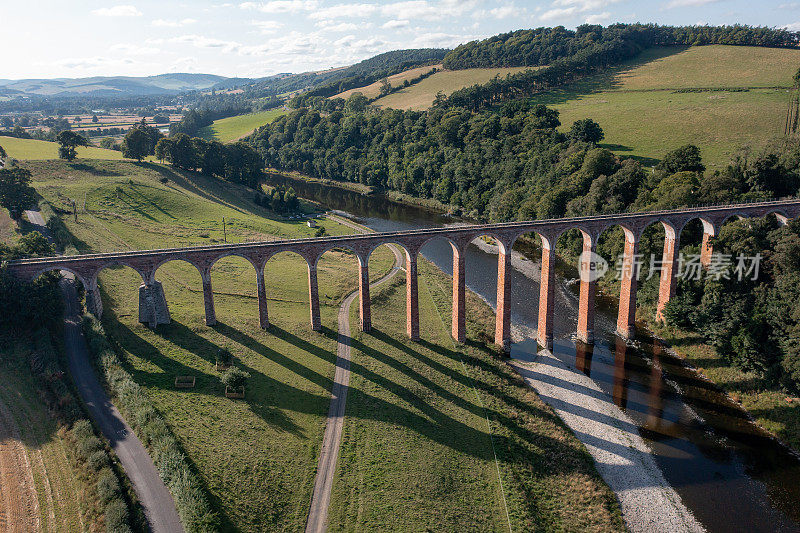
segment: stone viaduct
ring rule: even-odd
[[[104,268],[121,265],[133,268],[142,278],[139,294],[139,321],[153,327],[171,321],[162,286],[155,278],[156,270],[166,262],[180,260],[188,262],[198,270],[202,279],[206,324],[210,326],[216,323],[210,271],[215,262],[226,256],[240,256],[250,262],[255,270],[261,328],[269,325],[264,269],[269,258],[278,253],[288,251],[297,253],[307,261],[311,329],[321,329],[317,276],[317,263],[322,254],[334,248],[351,249],[359,261],[359,304],[361,329],[368,332],[371,327],[368,263],[371,253],[380,245],[391,243],[401,246],[406,252],[407,334],[413,340],[419,339],[417,280],[417,258],[421,248],[432,238],[445,238],[451,243],[453,255],[452,337],[460,343],[465,340],[465,249],[470,242],[481,236],[492,237],[499,244],[495,343],[507,350],[510,343],[510,276],[505,276],[510,267],[511,249],[516,239],[526,233],[538,234],[542,241],[541,276],[538,325],[539,343],[552,347],[555,273],[555,244],[559,236],[568,230],[577,229],[583,234],[583,251],[592,253],[603,230],[619,225],[625,237],[623,268],[616,333],[623,337],[632,336],[634,329],[637,281],[632,267],[644,229],[653,224],[662,224],[665,230],[658,307],[658,315],[675,292],[680,234],[689,221],[699,218],[704,228],[701,262],[708,267],[712,251],[712,241],[725,221],[733,217],[746,218],[774,214],[782,224],[800,215],[800,199],[659,211],[453,227],[332,237],[246,243],[26,259],[8,262],[8,270],[20,278],[31,281],[44,272],[64,270],[73,273],[84,286],[88,310],[99,317],[103,313],[98,287],[98,275]],[[595,280],[581,276],[577,336],[587,343],[593,343]],[[582,264],[582,270],[592,265]]]

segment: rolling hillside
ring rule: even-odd
[[[143,77],[114,76],[108,77],[102,76],[82,78],[0,80],[0,94],[11,96],[33,95],[46,96],[135,96],[161,94],[176,94],[182,92],[210,88],[218,85],[223,86],[231,79],[221,76],[206,74],[174,73]],[[239,82],[248,82],[252,80],[240,79]]]
[[[400,85],[407,80],[411,80],[421,75],[430,72],[432,68],[442,69],[442,64],[418,67],[390,76],[387,78],[392,87]],[[346,99],[355,92],[360,92],[365,96],[369,98],[376,98],[380,93],[381,82],[377,81],[364,87],[356,88],[345,91],[335,95],[331,98],[342,98]]]
[[[670,150],[688,143],[695,144],[701,148],[706,165],[712,169],[724,166],[734,151],[746,143],[756,147],[782,134],[793,76],[800,64],[800,50],[712,45],[713,46],[661,48],[646,51],[635,61],[562,90],[535,97],[533,101],[551,106],[560,111],[561,129],[565,132],[575,120],[589,117],[598,122],[605,132],[604,144],[618,154],[638,157],[650,165]]]
[[[217,140],[225,143],[235,141],[249,134],[259,127],[272,121],[278,117],[286,113],[285,109],[280,108],[260,112],[230,117],[214,121],[212,125],[200,129],[197,136],[209,140]]]
[[[423,110],[428,108],[433,102],[437,93],[441,91],[448,95],[456,90],[473,85],[486,83],[496,76],[503,77],[510,73],[514,73],[529,69],[529,67],[514,67],[510,68],[480,68],[438,72],[416,84],[376,100],[375,106],[408,110]]]
[[[0,144],[5,150],[10,158],[22,160],[39,160],[58,159],[58,143],[31,139],[21,139],[12,137],[0,136]],[[108,159],[112,160],[123,159],[122,153],[118,151],[105,149],[94,147],[77,147],[78,158]]]

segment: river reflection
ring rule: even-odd
[[[633,342],[626,342],[614,334],[616,317],[615,305],[597,306],[595,322],[595,344],[590,346],[573,339],[577,323],[577,289],[559,276],[555,294],[553,354],[565,364],[590,377],[635,423],[667,480],[680,495],[686,505],[709,531],[800,531],[800,461],[749,421],[746,414],[708,382],[689,369],[658,340],[646,335],[638,335]],[[328,208],[350,213],[375,231],[392,231],[440,226],[454,221],[421,208],[401,206],[380,196],[366,196],[334,188],[273,176],[272,181],[294,186],[299,196],[319,202]],[[531,257],[533,268],[511,271],[512,303],[512,323],[524,331],[535,331],[538,315],[538,276],[535,264],[539,258]],[[466,253],[466,285],[494,307],[496,295],[497,256],[471,244]],[[447,240],[437,239],[426,244],[421,253],[448,274],[452,273],[452,252]],[[512,346],[512,357],[528,360],[537,358],[538,345],[531,337]]]

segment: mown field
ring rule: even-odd
[[[429,72],[434,68],[441,69],[443,65],[439,64],[413,68],[388,77],[387,79],[392,87],[396,87],[403,84],[404,81],[412,79]],[[380,95],[381,82],[378,81],[366,86],[352,89],[336,94],[331,98],[342,98],[346,99],[355,92],[360,92],[365,96],[369,98],[374,98]]]
[[[496,76],[504,77],[509,74],[529,69],[531,67],[516,67],[512,68],[480,68],[451,71],[444,71],[438,72],[416,84],[376,100],[374,104],[380,107],[410,110],[424,110],[431,106],[437,93],[441,91],[446,95],[465,87],[488,82]]]
[[[11,338],[5,334],[0,339],[3,345],[0,356],[0,409],[11,416],[19,435],[18,443],[22,445],[33,478],[35,498],[38,502],[38,521],[41,531],[66,532],[80,532],[97,525],[84,523],[83,517],[89,503],[86,499],[84,485],[79,479],[82,473],[77,471],[64,431],[58,429],[58,425],[46,408],[34,379],[27,368],[28,355],[33,346],[30,338]],[[17,486],[5,488],[11,493],[24,491],[23,472],[18,472],[13,481]],[[16,530],[13,524],[7,524],[9,509],[0,505],[0,527]],[[16,446],[16,443],[5,443],[6,453],[11,453],[7,446]],[[13,435],[4,434],[3,438],[16,440]],[[20,504],[11,500],[3,503]],[[8,431],[9,427],[2,427],[3,432]]]
[[[204,127],[196,135],[208,140],[216,140],[225,143],[237,140],[249,134],[259,127],[271,122],[287,112],[280,108],[260,112],[225,118],[214,121],[212,125]]]
[[[23,139],[11,137],[0,136],[0,144],[5,150],[10,158],[21,160],[45,160],[58,158],[58,143],[31,139]],[[85,158],[119,160],[123,159],[122,152],[94,147],[77,147],[78,158]]]
[[[590,456],[550,410],[479,342],[457,351],[449,339],[443,317],[449,312],[449,280],[421,269],[422,344],[410,344],[405,340],[403,280],[372,295],[376,334],[356,336],[346,434],[330,516],[331,530],[506,530],[510,520],[515,529],[587,527],[598,531],[621,530],[619,511],[612,494],[596,474]],[[284,253],[270,260],[265,270],[271,325],[267,332],[260,330],[252,266],[237,258],[222,259],[212,270],[218,326],[204,326],[200,275],[186,264],[173,261],[158,270],[172,316],[172,323],[152,331],[137,322],[139,275],[125,267],[101,273],[105,327],[121,347],[127,367],[162,414],[197,469],[223,519],[223,529],[233,531],[300,530],[304,527],[330,395],[336,348],[336,319],[340,300],[357,286],[356,259],[344,251],[327,252],[318,264],[323,332],[314,334],[308,326],[306,266],[301,258]],[[190,173],[178,173],[162,165],[91,160],[73,166],[60,161],[30,162],[37,190],[57,207],[70,197],[86,198],[87,211],[63,218],[83,252],[217,242],[223,239],[221,218],[225,215],[228,242],[309,235],[311,230],[299,221],[286,221],[253,204],[248,190]],[[225,399],[213,358],[220,347],[231,350],[236,365],[251,373],[245,400]],[[492,329],[491,310],[472,299],[470,337],[479,338],[477,327]],[[394,255],[383,246],[374,252],[369,265],[373,280],[389,271]],[[195,375],[195,389],[175,390],[176,375]],[[350,231],[326,219],[322,223],[330,235]],[[495,463],[487,416],[499,451]]]
[[[783,133],[793,76],[800,64],[800,50],[713,45],[687,48],[665,48],[648,50],[633,62],[558,91],[536,97],[532,100],[559,109],[563,132],[575,121],[587,117],[597,121],[605,132],[605,145],[617,154],[638,157],[646,164],[655,164],[666,152],[690,142],[700,147],[707,166],[711,169],[723,167],[738,148],[747,143],[757,148]]]

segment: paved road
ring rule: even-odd
[[[60,283],[64,303],[65,344],[70,372],[78,392],[86,405],[91,417],[107,439],[122,465],[142,506],[150,529],[155,533],[183,532],[183,530],[172,496],[160,477],[147,451],[112,402],[98,380],[90,361],[87,345],[83,334],[75,280],[71,273],[62,272],[64,276]],[[26,211],[29,222],[44,227],[43,233],[50,238],[49,232],[45,232],[43,216],[38,211]]]
[[[324,434],[306,528],[306,533],[321,533],[325,531],[332,486],[341,440],[350,374],[350,307],[358,294],[357,290],[348,295],[341,304],[338,315],[338,340],[336,366],[330,406]],[[400,249],[394,245],[389,245],[395,256],[395,266],[385,275],[369,285],[375,287],[387,282],[395,276],[405,262]],[[335,221],[362,232],[366,231],[364,227],[335,216]]]

